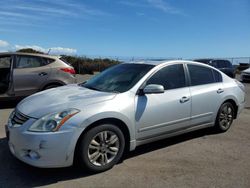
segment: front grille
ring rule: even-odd
[[[250,79],[250,75],[243,75],[242,78],[246,79]]]
[[[21,125],[25,123],[29,118],[29,117],[21,113],[16,110],[14,113],[14,114],[11,120],[12,125],[19,124],[17,125]]]

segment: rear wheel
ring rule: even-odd
[[[101,172],[109,169],[113,167],[121,158],[123,154],[125,146],[125,141],[124,136],[121,130],[117,126],[110,124],[105,124],[93,128],[86,132],[81,141],[79,149],[79,160],[82,166],[87,169],[94,172]]]
[[[229,102],[225,102],[227,103],[222,104],[217,115],[215,127],[217,131],[221,132],[225,132],[230,128],[234,118],[234,109],[233,105]]]
[[[45,86],[43,90],[45,90],[53,88],[60,87],[62,85],[56,84],[53,84]]]

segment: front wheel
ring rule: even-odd
[[[110,124],[105,124],[98,126],[91,129],[87,132],[85,134],[82,138],[79,149],[79,160],[82,166],[87,169],[93,172],[101,172],[109,169],[113,167],[121,158],[123,154],[125,146],[125,141],[124,136],[121,130],[117,126]]]
[[[234,118],[234,109],[233,105],[229,102],[225,102],[227,103],[222,104],[217,115],[215,126],[216,130],[220,132],[225,132],[230,128]]]

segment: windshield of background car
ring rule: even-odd
[[[232,68],[232,65],[229,61],[225,60],[214,60],[213,62],[212,60],[212,65],[217,68]]]
[[[125,92],[132,88],[140,79],[154,67],[154,65],[144,64],[130,64],[126,63],[128,64],[120,64],[107,69],[98,75],[89,80],[86,83],[80,84],[84,87],[95,90],[106,92],[115,92],[120,93]]]

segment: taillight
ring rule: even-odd
[[[246,91],[245,87],[242,83],[235,79],[235,81],[240,89],[244,92],[246,93]]]
[[[67,73],[74,74],[75,74],[75,72],[74,68],[69,67],[67,68],[63,68],[59,69]]]

